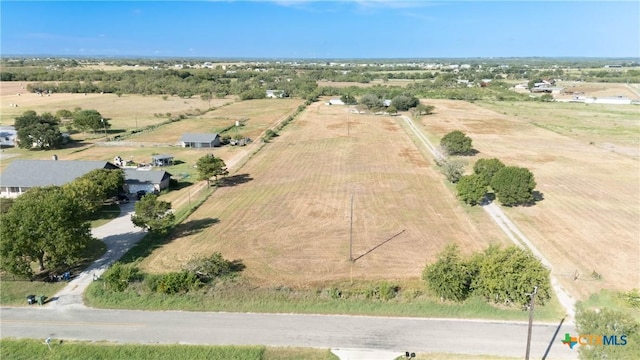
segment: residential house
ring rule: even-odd
[[[180,146],[184,147],[199,148],[210,148],[220,146],[221,142],[220,135],[216,133],[184,133],[179,142]]]
[[[171,174],[163,170],[159,171],[132,169],[124,169],[125,177],[125,190],[129,193],[134,194],[140,191],[144,191],[148,193],[156,193],[168,188],[171,176]]]
[[[0,197],[6,197],[13,198],[17,197],[32,187],[53,186],[61,186],[70,182],[96,169],[119,169],[116,165],[106,161],[69,161],[47,160],[13,160],[0,175]]]

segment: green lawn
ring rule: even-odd
[[[193,345],[143,345],[81,342],[58,339],[52,339],[49,346],[41,340],[11,339],[0,339],[0,356],[3,360],[24,359],[48,359],[52,360],[83,359],[99,360],[104,359],[135,359],[172,360],[176,359],[239,360],[285,360],[290,359],[333,360],[338,358],[327,349],[289,348],[282,348],[259,346],[215,346]]]

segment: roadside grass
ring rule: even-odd
[[[321,287],[313,288],[295,289],[284,286],[264,288],[256,287],[245,279],[239,277],[228,280],[220,281],[191,292],[175,295],[169,295],[147,292],[142,283],[137,283],[124,292],[113,292],[105,289],[101,280],[91,284],[85,294],[85,301],[88,306],[100,308],[159,310],[212,311],[280,313],[329,314],[414,317],[467,318],[524,321],[528,320],[528,312],[515,308],[509,308],[492,305],[477,297],[471,298],[463,303],[445,302],[430,294],[419,281],[406,281],[393,283],[398,290],[394,297],[387,300],[381,298],[378,291],[382,282],[364,281],[351,285],[343,283],[327,284]],[[564,310],[554,298],[548,304],[536,306],[535,320],[555,322],[564,317]]]
[[[322,360],[338,359],[328,350],[324,349],[268,347],[262,346],[218,346],[196,345],[142,345],[69,341],[61,339],[51,339],[50,345],[51,350],[43,340],[5,338],[0,340],[0,356],[3,360],[24,359],[91,359],[95,360],[106,359],[152,359],[157,360],[164,359],[171,360],[175,359],[244,360],[302,359]]]
[[[78,264],[69,269],[51,269],[36,275],[32,281],[11,275],[5,274],[0,275],[0,305],[5,306],[22,306],[27,305],[26,300],[26,295],[44,295],[50,298],[69,283],[63,281],[52,283],[44,282],[44,278],[51,272],[61,273],[68,270],[71,271],[72,275],[76,275],[106,252],[106,246],[101,240],[93,239],[85,249]]]
[[[621,312],[627,313],[638,321],[640,321],[640,307],[632,307],[629,303],[625,302],[624,297],[625,293],[612,290],[604,289],[596,293],[592,294],[587,300],[581,302],[581,306],[586,309],[599,309],[604,308]],[[637,296],[638,292],[636,289],[636,301],[638,302]]]

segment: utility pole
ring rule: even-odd
[[[103,125],[105,137],[105,141],[107,137],[107,135],[106,124],[103,118],[101,118],[101,121]]]
[[[348,112],[347,121],[348,138],[349,136],[350,138],[350,123],[349,119],[350,121],[349,116],[350,116]]]
[[[528,333],[526,349],[526,353],[525,360],[529,360],[530,356],[530,346],[532,331],[532,325],[534,312],[535,296],[537,293],[538,287],[534,285],[534,289],[533,293],[529,294],[531,298],[530,303],[529,314]]]
[[[349,261],[353,262],[352,249],[352,242],[353,236],[352,238],[353,222],[353,201],[354,197],[352,193],[351,199],[350,222],[350,235],[349,254]]]

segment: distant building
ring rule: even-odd
[[[17,132],[13,126],[0,126],[0,147],[15,147],[16,144]]]
[[[173,165],[173,161],[174,157],[170,155],[165,154],[161,154],[159,155],[154,155],[153,154],[151,164],[152,162],[152,166],[169,166]]]
[[[286,93],[282,90],[266,90],[265,96],[268,98],[282,98],[286,97]]]
[[[345,104],[342,100],[338,99],[331,99],[325,104],[330,105],[345,105]]]
[[[216,147],[221,145],[220,135],[216,133],[184,133],[179,141],[180,146],[184,147],[199,148],[209,148]]]

